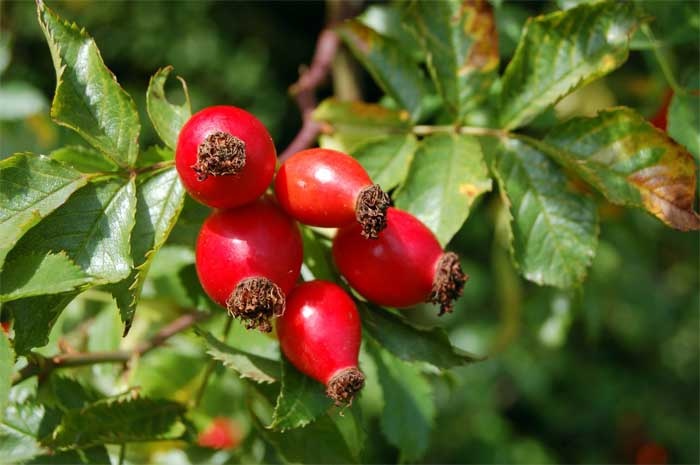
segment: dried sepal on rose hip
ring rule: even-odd
[[[408,307],[424,302],[430,302],[441,305],[439,315],[452,311],[453,303],[461,294],[468,277],[462,270],[458,256],[452,252],[445,252],[432,232],[419,220],[405,211],[390,207],[387,212],[387,226],[377,240],[369,241],[363,238],[357,224],[340,229],[333,242],[333,257],[338,269],[354,289],[371,302],[384,306],[401,308]]]
[[[326,394],[339,406],[351,404],[355,394],[364,387],[365,377],[358,367],[358,358],[361,339],[361,326],[359,314],[353,301],[342,288],[331,282],[317,280],[298,285],[289,295],[285,313],[277,320],[276,327],[282,351],[290,362],[300,371],[326,385]]]
[[[271,320],[284,312],[287,293],[293,288],[299,276],[303,257],[302,241],[296,223],[279,209],[269,197],[262,197],[253,203],[236,209],[215,211],[203,223],[196,245],[196,267],[198,276],[204,290],[215,302],[227,309],[230,315],[243,321],[247,328],[256,328],[264,332],[272,331]]]
[[[361,233],[364,237],[376,238],[386,225],[385,221],[386,211],[390,204],[389,196],[378,185],[374,184],[362,165],[349,155],[329,149],[313,148],[296,153],[282,164],[275,178],[275,193],[282,207],[287,213],[304,224],[323,227],[341,227],[357,222],[361,227]]]
[[[276,160],[276,151],[271,137],[264,125],[253,115],[241,109],[231,106],[213,106],[198,112],[189,119],[180,132],[175,156],[176,167],[184,186],[191,196],[202,203],[215,208],[232,208],[251,202],[262,195],[272,181]]]

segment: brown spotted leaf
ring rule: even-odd
[[[423,47],[426,53],[428,68],[432,78],[445,103],[458,118],[462,119],[487,98],[489,89],[496,77],[499,63],[498,38],[492,8],[486,0],[443,0],[435,2],[415,2],[410,9]]]
[[[597,189],[612,203],[645,209],[673,228],[686,231],[700,229],[700,216],[693,210],[696,182],[696,165],[692,156],[686,149],[669,138],[666,133],[655,128],[640,115],[628,108],[616,108],[599,113],[596,117],[581,117],[572,119],[552,129],[541,148],[562,165],[572,170]]]

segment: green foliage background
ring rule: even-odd
[[[438,320],[430,307],[404,311],[408,319],[420,325],[445,327],[454,346],[489,356],[488,361],[454,368],[440,376],[427,369],[429,383],[417,375],[415,365],[384,363],[378,348],[367,344],[361,362],[371,380],[361,402],[367,430],[356,432],[350,419],[320,419],[311,426],[285,434],[257,432],[247,409],[266,410],[265,399],[276,395],[262,387],[256,394],[229,369],[218,366],[190,425],[168,423],[174,405],[133,407],[156,409],[167,429],[154,420],[149,433],[166,436],[168,428],[201,430],[213,416],[236,418],[248,434],[239,450],[214,457],[209,451],[179,443],[157,442],[128,447],[128,461],[204,461],[277,462],[281,455],[299,461],[353,461],[358,451],[322,450],[311,458],[301,444],[322,442],[332,428],[364,437],[363,461],[389,463],[400,459],[430,463],[572,463],[635,462],[641,447],[652,442],[667,450],[669,462],[694,463],[700,456],[699,436],[700,344],[698,234],[673,231],[643,211],[619,208],[597,198],[600,227],[598,250],[582,286],[569,291],[537,286],[520,278],[509,257],[507,216],[495,191],[475,203],[467,222],[450,241],[450,248],[461,254],[471,279],[454,313]],[[98,43],[104,60],[136,102],[142,123],[141,147],[159,142],[145,115],[145,86],[155,70],[170,63],[188,82],[194,110],[216,103],[231,103],[254,112],[268,126],[281,152],[296,131],[301,119],[285,88],[297,78],[299,64],[308,63],[325,14],[324,3],[99,2],[53,2],[50,6],[87,29]],[[173,273],[192,276],[191,244],[205,211],[188,201],[168,242],[152,263],[132,332],[121,342],[119,313],[106,293],[89,291],[71,304],[55,325],[48,344],[37,351],[45,355],[57,353],[59,339],[85,351],[125,349],[178,315],[177,305],[192,300]],[[10,60],[0,79],[0,157],[20,151],[44,152],[80,141],[76,135],[52,123],[47,113],[55,84],[54,72],[33,2],[1,2],[0,63]],[[560,119],[623,104],[650,118],[661,104],[668,85],[646,38],[635,34],[629,59],[622,68],[572,95],[531,124],[532,135]],[[185,335],[175,337],[168,349],[144,356],[129,373],[127,381],[149,396],[185,402],[195,395],[208,361],[197,336]],[[673,75],[682,83],[690,82],[700,67],[697,54],[700,11],[690,2],[639,2],[645,12],[656,19],[650,23]],[[550,2],[495,2],[502,70],[513,53],[526,17],[558,8]],[[234,326],[227,343],[264,359],[247,372],[250,377],[280,376],[263,370],[264,360],[276,350],[271,340]],[[121,367],[98,365],[73,371],[74,376],[97,391],[111,395]],[[380,418],[383,410],[404,410],[408,404],[416,408],[405,421],[434,416],[432,421],[413,423],[415,437],[396,438],[398,426]],[[52,377],[38,394],[61,399],[50,408],[58,412],[72,405],[66,395],[82,388],[61,377]],[[366,102],[382,96],[370,76],[353,68]],[[93,403],[89,413],[102,417],[116,403],[147,402],[126,396]],[[240,369],[234,354],[210,344],[209,354]],[[34,389],[31,380],[12,390],[11,399],[17,402]],[[101,462],[88,449],[63,458]],[[218,337],[225,320],[219,317],[203,326]],[[43,425],[29,421],[12,431],[36,433]],[[383,399],[377,384],[394,387],[397,398]],[[27,413],[23,418],[43,418],[44,427],[54,419],[44,411]],[[302,393],[305,381],[282,369]],[[74,440],[68,427],[54,439],[59,442]],[[180,92],[171,78],[167,91]],[[320,93],[329,96],[334,89],[326,85]],[[424,399],[434,395],[434,406]],[[399,386],[415,388],[404,393]]]

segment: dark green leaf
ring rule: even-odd
[[[0,238],[0,268],[7,254],[22,236],[26,232],[43,218],[67,201],[68,197],[87,182],[87,178],[75,170],[47,157],[28,154],[17,154],[0,162]]]
[[[564,166],[579,174],[584,179],[599,190],[613,203],[645,209],[670,226],[682,230],[700,230],[700,218],[693,208],[696,185],[696,165],[692,156],[681,146],[675,143],[663,132],[655,128],[636,112],[624,107],[601,112],[595,117],[574,118],[554,128],[546,138],[542,148]],[[555,147],[551,151],[548,146]]]
[[[196,332],[205,342],[208,354],[213,358],[221,362],[227,367],[232,369],[239,373],[241,377],[250,379],[260,383],[273,383],[281,378],[281,368],[279,362],[243,351],[232,347],[218,340],[211,333],[197,328]]]
[[[498,39],[492,10],[487,1],[466,2],[455,0],[443,0],[435,2],[414,2],[410,10],[427,56],[428,69],[446,107],[460,120],[480,105],[488,96],[489,88],[497,76],[499,59],[498,48]]]
[[[597,246],[598,222],[596,207],[590,199],[568,190],[566,179],[559,168],[537,149],[519,140],[509,139],[503,141],[492,166],[498,180],[502,195],[509,207],[512,218],[513,253],[515,260],[524,276],[535,283],[567,288],[582,282],[591,263]]]
[[[313,421],[331,406],[331,400],[325,396],[323,384],[299,372],[286,358],[282,356],[282,384],[273,415],[272,423],[267,427],[282,431],[302,427]]]
[[[386,192],[400,185],[405,179],[419,143],[413,134],[390,136],[372,141],[359,147],[351,154],[364,166],[374,183],[379,184]]]
[[[47,39],[52,56],[57,78],[57,85],[50,113],[56,122],[76,131],[91,144],[111,158],[118,166],[133,165],[138,153],[138,138],[140,127],[137,110],[133,100],[118,84],[115,77],[105,65],[94,41],[84,30],[63,20],[45,5],[42,1],[37,1],[38,19]]]
[[[484,162],[479,142],[473,136],[452,134],[437,134],[425,138],[420,144],[406,180],[396,197],[396,206],[408,211],[416,216],[432,230],[443,245],[447,244],[468,217],[471,205],[482,194],[491,189],[491,180]]]
[[[332,259],[330,256],[330,244],[323,244],[323,239],[311,229],[303,226],[301,230],[303,242],[304,258],[304,264],[311,273],[312,276],[306,276],[306,271],[302,268],[302,273],[305,280],[320,279],[334,281],[338,278],[338,274],[333,265]]]
[[[143,285],[151,263],[155,255],[165,242],[176,222],[184,203],[185,191],[174,168],[169,168],[144,179],[140,179],[136,189],[136,214],[135,223],[131,237],[131,254],[133,258],[133,269],[128,277],[111,288],[120,309],[122,320],[125,324],[125,333],[127,333],[133,319],[136,305],[140,296]]]
[[[79,171],[85,173],[113,172],[119,169],[112,161],[103,154],[91,148],[80,146],[68,146],[56,150],[50,153],[51,158],[66,164]]]
[[[43,406],[31,401],[26,401],[21,404],[10,404],[5,411],[5,417],[0,422],[0,456],[4,463],[16,463],[25,461],[47,452],[38,441],[45,431],[45,424],[51,415]]]
[[[690,153],[694,155],[696,161],[700,162],[700,82],[695,82],[696,86],[685,94],[675,94],[672,98],[668,112],[668,134],[678,142],[686,147]]]
[[[259,428],[264,438],[273,445],[279,454],[289,463],[345,464],[358,462],[348,446],[338,427],[328,415],[322,415],[304,428],[293,429],[283,433],[266,430],[263,426]]]
[[[181,436],[185,431],[185,426],[182,420],[185,410],[183,406],[172,401],[141,398],[120,398],[99,401],[77,410],[69,410],[63,416],[59,425],[51,436],[44,441],[50,447],[60,449],[72,449],[107,444],[119,444],[132,441],[175,439]]]
[[[73,409],[80,409],[100,400],[105,397],[93,388],[84,385],[74,379],[58,375],[54,372],[49,378],[40,385],[40,398],[45,404],[54,406],[63,411],[67,411]]]
[[[426,362],[440,368],[448,368],[482,360],[483,358],[472,355],[452,346],[446,333],[440,328],[421,328],[411,325],[400,317],[380,307],[359,305],[358,309],[360,312],[364,330],[385,349],[400,359],[410,362]]]
[[[545,109],[576,89],[607,74],[622,64],[628,57],[630,35],[639,25],[633,2],[621,2],[605,1],[593,4],[586,4],[564,11],[556,12],[528,20],[515,53],[503,76],[500,120],[503,128],[512,129],[526,124]]]
[[[5,408],[9,397],[9,393],[11,386],[12,374],[14,370],[15,356],[7,336],[4,332],[0,330],[0,421],[4,416]]]
[[[214,302],[210,298],[203,289],[197,275],[195,264],[191,264],[181,268],[177,274],[177,278],[189,302],[186,304],[195,308],[204,309],[211,311],[221,311],[221,307]]]
[[[373,344],[370,348],[377,367],[377,376],[383,392],[384,402],[381,418],[382,431],[391,444],[399,448],[401,456],[400,462],[415,461],[423,455],[428,447],[436,413],[431,385],[421,373],[420,367],[401,361],[388,352]]]
[[[410,55],[403,49],[399,43],[378,33],[357,20],[352,20],[346,22],[337,29],[338,33],[358,59],[372,76],[379,86],[416,120],[420,117],[422,99],[426,93],[423,74]]]
[[[68,283],[75,281],[75,275],[52,274],[47,265],[54,264],[52,260],[37,260],[37,256],[46,256],[62,251],[89,276],[91,284],[101,284],[119,281],[129,275],[132,263],[130,252],[130,235],[134,222],[134,213],[136,205],[134,180],[109,179],[89,184],[77,192],[62,206],[25,234],[8,256],[3,276],[18,270],[29,270],[33,273],[41,273],[44,278],[41,285],[66,288]],[[12,282],[25,282],[31,278],[25,274],[11,278]],[[37,263],[40,267],[30,268],[26,262]],[[12,291],[3,287],[4,294]]]
[[[182,78],[178,78],[182,86],[185,100],[182,105],[174,105],[166,99],[164,87],[169,75],[173,69],[172,65],[158,70],[151,78],[147,92],[147,103],[148,113],[152,123],[162,141],[171,149],[175,149],[180,129],[191,116],[191,107],[187,87],[185,82]]]
[[[63,310],[74,299],[78,292],[70,292],[65,294],[45,295],[17,300],[3,304],[3,309],[8,310],[14,317],[14,346],[17,354],[24,354],[33,348],[46,345],[49,340],[49,335],[53,326]]]

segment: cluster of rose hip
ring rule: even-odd
[[[409,213],[391,207],[389,197],[370,177],[355,159],[341,152],[323,149],[310,149],[296,153],[282,164],[275,178],[276,154],[274,144],[264,125],[250,113],[231,106],[215,106],[195,114],[181,129],[176,154],[176,166],[185,188],[197,200],[216,209],[204,222],[196,244],[196,266],[199,279],[207,295],[247,326],[269,333],[274,318],[282,352],[299,370],[324,384],[328,395],[339,405],[349,403],[364,383],[364,376],[358,368],[361,327],[358,311],[351,297],[337,284],[319,280],[298,284],[304,252],[296,220],[310,226],[339,228],[333,242],[333,258],[338,269],[356,291],[371,302],[390,307],[407,307],[423,302],[434,302],[441,306],[440,314],[451,311],[452,301],[460,295],[466,279],[455,253],[445,253],[429,229]],[[265,193],[273,178],[276,199]]]

